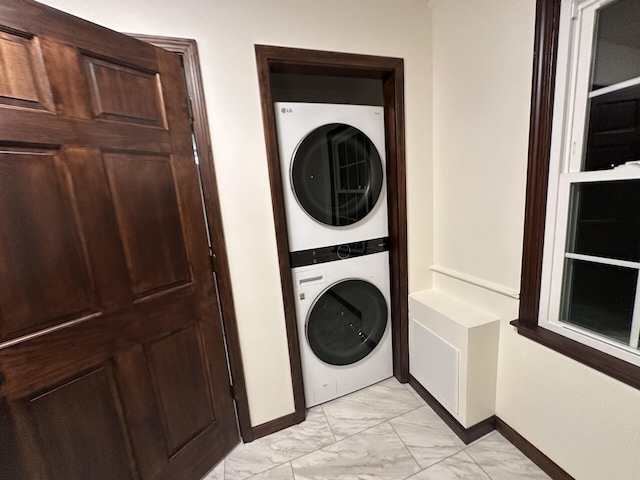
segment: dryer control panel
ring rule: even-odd
[[[323,263],[342,260],[370,254],[378,253],[389,250],[389,236],[375,239],[344,244],[324,247],[294,252],[290,252],[290,257],[291,267],[293,268]]]

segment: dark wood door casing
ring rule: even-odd
[[[4,66],[0,80],[0,334],[0,458],[3,478],[186,479],[200,478],[239,441],[195,166],[182,70],[176,55],[29,0],[4,0],[0,5],[0,65]]]
[[[270,81],[270,73],[281,73],[354,77],[382,79],[383,85],[385,116],[389,229],[390,242],[391,298],[394,376],[404,384],[409,378],[408,337],[408,312],[406,180],[404,122],[404,72],[403,59],[257,45],[255,45],[265,136],[283,297],[295,406],[295,413],[292,417],[253,428],[255,437],[265,435],[290,424],[302,422],[305,417],[305,404],[302,380],[302,374],[289,254],[286,219],[284,213],[284,199]]]

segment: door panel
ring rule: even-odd
[[[4,104],[44,110],[52,110],[51,91],[44,72],[41,52],[38,41],[29,35],[22,36],[17,34],[0,31],[0,54],[2,75],[0,75],[0,102]]]
[[[200,345],[200,334],[193,325],[181,331],[161,339],[148,346],[148,358],[153,384],[159,398],[162,417],[166,428],[166,436],[170,454],[174,454],[181,447],[215,420],[211,401],[210,386],[206,380],[206,365]],[[198,381],[189,381],[192,372],[197,372]]]
[[[0,386],[0,448],[13,454],[7,478],[194,479],[202,477],[238,440],[236,422],[193,153],[183,76],[177,56],[27,0],[6,0],[0,6],[0,56],[10,72],[0,83],[0,314],[0,368],[5,380]]]
[[[95,118],[109,119],[156,126],[165,127],[164,109],[162,105],[161,87],[157,75],[139,70],[136,70],[112,63],[85,56],[84,59],[87,70],[93,107],[93,113]]]
[[[129,272],[133,293],[138,296],[142,296],[152,291],[180,283],[188,282],[190,277],[181,230],[181,222],[177,205],[169,156],[131,153],[106,153],[104,157],[104,162]]]
[[[122,416],[122,406],[118,397],[117,388],[110,368],[106,366],[97,369],[42,394],[27,402],[25,415],[34,424],[22,426],[35,430],[37,437],[40,462],[45,468],[45,473],[52,478],[80,479],[85,478],[106,479],[113,478],[132,479],[136,478],[134,463]]]
[[[36,151],[32,149],[0,152],[0,224],[13,226],[0,232],[0,268],[3,273],[0,280],[0,307],[4,313],[0,329],[0,340],[8,339],[17,334],[30,332],[35,329],[76,317],[95,309],[95,301],[92,284],[89,277],[89,266],[74,208],[73,194],[67,174],[57,152],[53,151]]]

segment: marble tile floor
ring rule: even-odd
[[[240,444],[215,468],[203,480],[461,480],[540,480],[550,478],[496,431],[466,446],[426,404],[409,385],[400,384],[394,377],[369,387],[310,409],[306,420],[300,424],[247,444]]]

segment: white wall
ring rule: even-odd
[[[410,289],[417,290],[431,287],[428,266],[432,263],[431,174],[431,76],[430,11],[425,0],[322,0],[183,0],[44,0],[50,5],[119,31],[197,39],[212,137],[214,160],[218,182],[249,401],[252,425],[257,425],[291,413],[294,409],[265,150],[254,49],[254,43],[398,57],[405,59],[406,139],[409,206]]]
[[[434,260],[437,265],[517,291],[519,284],[527,153],[535,0],[443,0],[437,3],[432,13],[433,36],[434,162]],[[439,274],[434,274],[434,287],[502,317],[496,411],[500,417],[575,478],[580,480],[627,479],[638,478],[640,463],[637,449],[640,444],[640,392],[518,335],[508,322],[517,317],[518,301]]]
[[[46,0],[50,4],[120,31],[196,38],[200,52],[223,215],[253,424],[258,425],[293,411],[288,360],[253,45],[257,43],[401,57],[405,58],[408,181],[410,292],[431,288],[428,266],[433,264],[514,290],[519,289],[535,0],[439,0],[431,14],[425,0],[327,0],[320,2],[313,0],[191,0],[187,3],[164,0]],[[434,287],[502,317],[497,396],[497,414],[577,479],[635,479],[640,468],[640,396],[639,392],[517,335],[508,322],[517,316],[518,301],[436,273]],[[433,86],[431,82],[431,24],[433,28]],[[334,18],[329,7],[337,6],[344,15]]]

